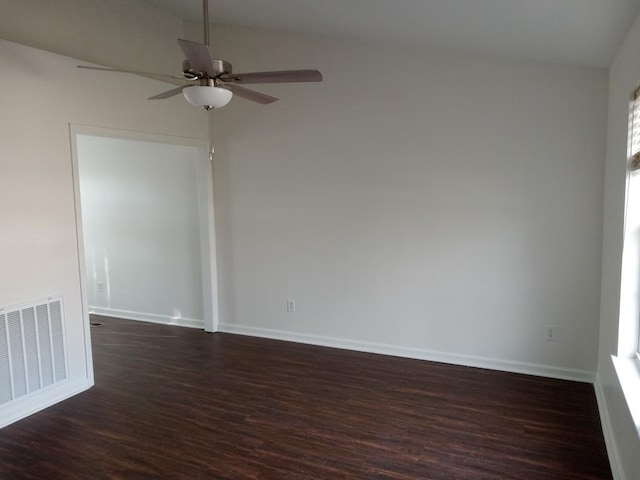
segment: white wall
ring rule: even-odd
[[[326,77],[322,84],[266,85],[258,89],[280,96],[282,101],[265,107],[236,99],[213,119],[212,137],[218,150],[214,169],[220,262],[222,326],[224,330],[579,379],[593,379],[597,357],[603,179],[606,125],[607,74],[605,70],[473,56],[443,51],[415,51],[318,37],[219,27],[214,30],[215,53],[233,63],[235,71],[318,67]],[[545,325],[558,326],[558,342],[545,342]],[[296,299],[297,312],[286,313],[285,299]]]
[[[119,138],[79,135],[77,140],[85,252],[87,268],[87,292],[90,309],[98,313],[134,319],[203,327],[203,280],[200,232],[200,213],[198,185],[199,164],[209,159],[199,147]]]
[[[80,268],[75,220],[69,123],[80,124],[207,139],[206,114],[179,101],[148,102],[144,99],[167,86],[158,82],[128,75],[114,76],[99,83],[91,82],[75,68],[77,60],[1,40],[0,45],[0,91],[4,92],[0,112],[0,215],[3,232],[0,241],[0,263],[5,273],[0,279],[0,305],[10,305],[55,294],[64,296],[69,353],[69,380],[79,389],[86,388],[91,380],[91,366],[87,364],[85,353],[87,348],[79,276]]]
[[[609,94],[608,128],[604,201],[604,225],[602,271],[602,287],[597,390],[599,394],[601,414],[605,424],[605,431],[613,464],[620,478],[630,480],[640,478],[640,440],[628,409],[610,357],[618,353],[618,330],[624,217],[629,103],[633,91],[640,84],[640,65],[637,60],[640,47],[640,19],[636,18],[610,69]]]

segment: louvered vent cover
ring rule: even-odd
[[[66,348],[62,296],[57,296],[30,303],[0,309],[0,405],[43,389],[67,379],[67,369]]]

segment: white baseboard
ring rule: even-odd
[[[248,326],[220,323],[218,332],[223,332],[302,343],[321,346],[409,358],[466,366],[561,379],[590,383],[595,381],[595,372],[575,369],[561,368],[553,366],[504,360],[485,357],[456,354],[410,347],[405,347],[386,344],[367,342],[269,329]]]
[[[30,395],[24,396],[4,404],[0,407],[0,429],[8,425],[40,411],[90,388],[93,385],[86,379],[72,382],[61,382],[46,389],[40,390]]]
[[[200,319],[195,319],[183,317],[177,318],[164,315],[146,313],[101,307],[89,306],[89,313],[131,320],[143,321],[147,322],[178,326],[201,329],[204,329],[204,321]]]
[[[604,391],[600,382],[597,378],[593,385],[594,386],[601,422],[604,437],[608,456],[611,469],[614,480],[625,480],[625,477],[621,468],[621,461],[619,455],[619,451],[617,447],[617,443],[613,431],[610,417]]]

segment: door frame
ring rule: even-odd
[[[77,124],[69,124],[72,159],[72,169],[76,227],[82,308],[84,317],[86,345],[90,345],[89,318],[86,271],[86,259],[84,245],[77,140],[78,135],[101,137],[196,147],[202,151],[202,157],[198,164],[198,175],[196,188],[198,192],[201,256],[204,331],[217,333],[219,322],[217,266],[215,235],[215,212],[213,194],[213,183],[211,159],[211,143],[205,140],[159,134],[122,130]]]

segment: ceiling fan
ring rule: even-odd
[[[248,84],[304,82],[322,82],[322,74],[317,70],[310,69],[304,70],[271,71],[243,73],[233,73],[231,64],[227,61],[213,58],[209,46],[209,25],[208,0],[203,0],[204,34],[204,44],[182,39],[177,40],[186,58],[182,65],[182,77],[129,70],[84,66],[77,66],[85,69],[136,74],[179,85],[177,87],[148,98],[151,100],[166,99],[182,93],[191,104],[210,110],[226,106],[234,95],[259,104],[269,104],[275,102],[279,98],[242,86]]]

